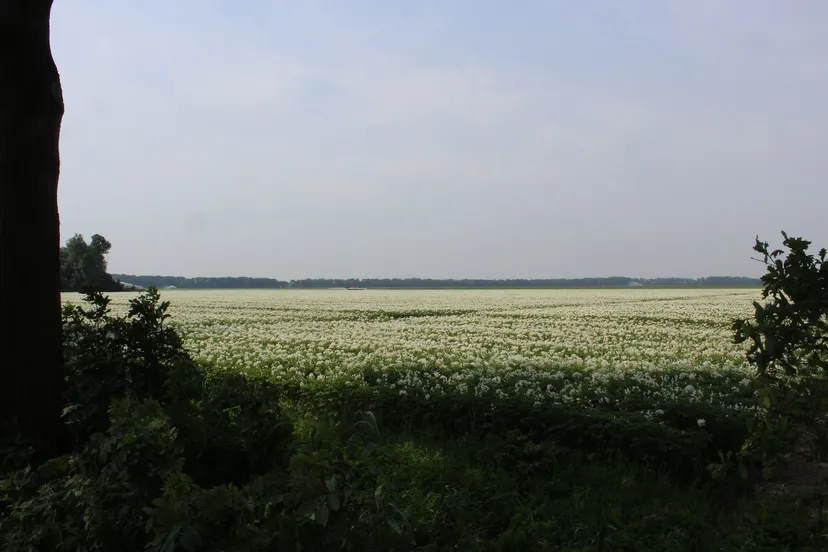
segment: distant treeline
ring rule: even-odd
[[[760,286],[762,282],[758,279],[739,277],[712,277],[696,279],[677,278],[640,279],[625,277],[609,277],[603,278],[557,279],[425,279],[415,278],[393,279],[313,279],[293,280],[289,282],[291,288],[319,288],[355,286],[369,288],[551,288],[584,287],[620,287],[640,284],[644,286]]]
[[[161,288],[173,286],[184,289],[257,289],[290,288],[311,289],[354,286],[368,288],[390,288],[394,289],[409,288],[557,288],[647,286],[683,286],[728,287],[761,286],[762,282],[755,278],[720,276],[695,279],[681,278],[668,278],[642,279],[622,277],[566,279],[427,279],[414,278],[374,279],[308,279],[285,281],[267,278],[231,277],[210,278],[206,277],[191,278],[168,276],[146,276],[115,274],[114,278],[122,282],[144,287],[152,285]]]
[[[123,283],[130,284],[146,288],[153,285],[159,288],[173,287],[187,289],[255,289],[284,288],[289,287],[289,282],[266,278],[234,277],[200,277],[190,278],[173,276],[143,275],[136,275],[114,274],[113,277]]]

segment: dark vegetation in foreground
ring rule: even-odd
[[[762,283],[760,279],[741,277],[719,276],[695,279],[685,278],[667,278],[643,279],[624,277],[566,279],[424,279],[420,278],[366,279],[308,279],[285,281],[267,278],[229,277],[199,277],[191,278],[172,276],[114,274],[113,277],[120,281],[146,288],[153,286],[160,288],[172,286],[185,289],[262,289],[285,288],[313,289],[355,286],[376,289],[464,289],[487,288],[498,289],[541,288],[581,288],[626,287],[637,284],[654,287],[759,287]]]
[[[110,316],[105,296],[90,293],[85,306],[66,306],[62,315],[68,394],[64,418],[71,432],[72,452],[34,465],[25,442],[5,442],[0,459],[0,529],[3,550],[243,551],[268,550],[425,550],[737,551],[825,550],[824,488],[814,487],[794,493],[766,494],[755,484],[781,454],[774,450],[819,427],[814,397],[823,387],[791,379],[784,389],[806,401],[782,402],[781,386],[759,378],[761,402],[768,410],[765,426],[756,428],[746,420],[726,419],[713,408],[676,404],[662,425],[635,414],[592,409],[540,408],[518,401],[494,404],[474,400],[420,403],[321,381],[307,389],[283,389],[268,381],[202,366],[191,361],[178,334],[164,323],[168,307],[153,289],[133,300],[127,317]],[[810,305],[821,295],[825,310],[825,269],[813,280],[793,294]],[[769,316],[739,325],[739,336],[770,336]],[[762,373],[773,374],[766,346]],[[808,334],[819,339],[808,346],[824,346],[824,333]],[[693,422],[701,415],[708,421],[703,429]],[[783,276],[766,281],[768,288],[784,280]]]

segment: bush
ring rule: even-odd
[[[205,376],[202,400],[181,406],[182,412],[172,415],[185,443],[186,470],[199,485],[243,484],[252,477],[274,470],[284,471],[289,463],[293,429],[283,414],[280,404],[281,397],[276,387],[266,381],[250,379],[238,374],[219,373]]]
[[[70,305],[63,310],[66,367],[68,387],[65,417],[74,438],[73,452],[36,467],[22,467],[28,459],[25,448],[4,459],[0,493],[0,532],[5,538],[3,550],[143,550],[146,545],[153,546],[147,535],[153,502],[168,494],[175,481],[191,480],[213,488],[195,491],[187,500],[220,495],[220,489],[241,488],[263,474],[279,474],[285,482],[293,431],[280,411],[278,394],[273,387],[238,376],[217,377],[208,374],[190,359],[177,333],[165,324],[169,303],[161,302],[157,290],[152,289],[130,302],[129,313],[122,318],[110,315],[109,299],[92,291],[85,297],[89,307]],[[179,528],[169,528],[174,533],[179,539]],[[232,509],[236,503],[227,503],[223,507]]]
[[[756,385],[762,414],[751,429],[751,433],[736,458],[741,467],[746,463],[762,464],[766,476],[771,475],[775,466],[785,459],[806,432],[823,433],[817,440],[826,441],[822,424],[828,411],[828,271],[827,252],[824,247],[815,255],[809,253],[810,241],[789,236],[783,231],[783,245],[787,250],[771,250],[769,244],[757,238],[754,248],[767,270],[762,278],[764,303],[754,302],[753,320],[735,320],[733,326],[735,343],[748,343],[747,359],[756,369]]]
[[[5,550],[142,550],[144,509],[158,493],[163,480],[171,473],[181,471],[181,447],[177,440],[177,432],[170,424],[160,404],[156,401],[134,402],[128,399],[114,402],[110,410],[112,423],[106,432],[93,434],[80,450],[52,460],[35,469],[27,468],[13,473],[0,484],[0,499],[8,508],[9,514],[0,520],[0,531],[5,537]]]
[[[299,441],[281,409],[279,390],[268,381],[203,369],[191,360],[175,331],[164,325],[169,304],[161,301],[157,290],[151,289],[131,302],[126,317],[111,316],[108,298],[93,292],[86,295],[87,307],[68,305],[63,311],[68,394],[65,416],[73,431],[74,445],[72,452],[34,467],[27,465],[31,452],[16,440],[4,445],[0,476],[0,532],[3,550],[107,551],[236,550],[326,550],[399,548],[403,538],[395,512],[383,505],[376,481],[376,422],[369,415],[346,440],[340,430],[318,431]]]
[[[131,302],[126,317],[114,317],[110,315],[110,299],[97,292],[90,291],[85,298],[90,308],[69,304],[63,308],[64,363],[67,380],[67,406],[64,411],[65,420],[72,430],[75,442],[83,442],[93,433],[105,430],[109,424],[107,411],[112,401],[128,397],[134,400],[156,398],[166,403],[199,398],[201,374],[185,350],[181,339],[174,329],[164,325],[168,317],[169,302],[160,302],[158,291],[152,288]]]

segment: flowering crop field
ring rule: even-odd
[[[429,399],[433,396],[491,396],[493,400],[515,398],[531,401],[535,406],[549,404],[598,407],[642,412],[656,419],[670,403],[702,403],[736,413],[755,409],[743,347],[732,343],[731,319],[752,315],[752,302],[760,296],[758,290],[730,289],[615,289],[611,290],[449,290],[422,291],[266,290],[162,291],[162,299],[171,301],[172,322],[180,329],[194,357],[222,369],[267,375],[271,380],[311,391],[323,383],[355,388],[370,385],[410,398]],[[114,311],[121,311],[133,294],[113,294]],[[77,301],[80,297],[69,293],[63,298]]]

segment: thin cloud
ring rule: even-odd
[[[457,277],[700,276],[712,274],[757,274],[749,258],[754,234],[774,238],[781,227],[828,243],[825,219],[828,130],[828,68],[821,53],[828,48],[828,9],[821,3],[634,2],[558,5],[532,1],[518,10],[490,3],[337,6],[311,2],[284,6],[253,0],[241,10],[219,1],[121,4],[81,1],[55,4],[53,42],[68,101],[62,136],[61,218],[63,235],[101,233],[114,243],[110,266],[117,272],[199,275],[264,275],[282,278],[327,275]]]

